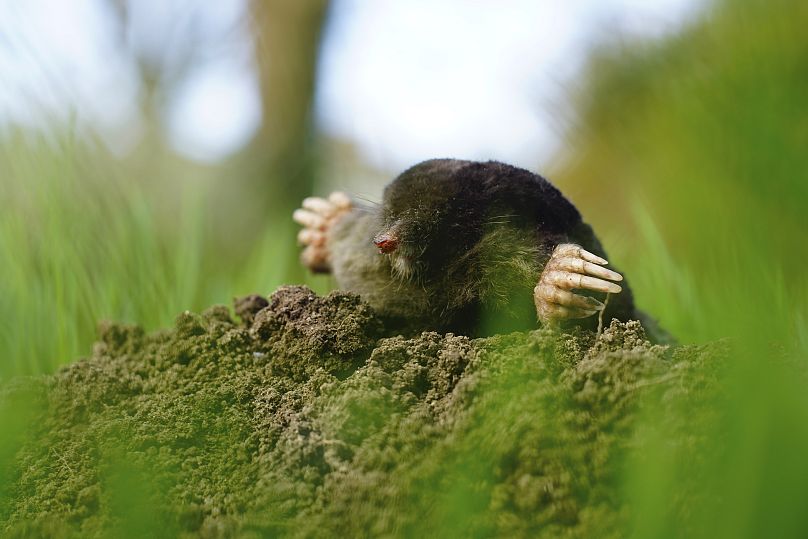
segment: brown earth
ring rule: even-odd
[[[0,392],[0,409],[17,429],[0,447],[0,527],[3,536],[107,537],[138,536],[262,537],[267,536],[423,536],[623,537],[635,520],[622,487],[628,462],[642,462],[651,409],[655,428],[669,435],[670,456],[695,475],[706,452],[705,436],[716,420],[709,404],[716,397],[723,345],[665,347],[649,343],[639,322],[613,323],[598,337],[591,333],[558,334],[543,330],[478,339],[426,332],[414,338],[385,336],[383,324],[357,296],[335,292],[321,298],[305,287],[282,287],[268,299],[255,295],[235,301],[236,323],[223,305],[179,316],[173,329],[147,334],[138,327],[104,323],[91,357],[74,363],[54,375],[14,382]],[[681,496],[670,501],[672,514],[685,515],[698,496],[684,484]]]

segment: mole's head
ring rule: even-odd
[[[462,212],[458,212],[458,203],[463,197],[463,182],[458,180],[456,172],[466,165],[465,161],[441,159],[426,161],[407,170],[385,188],[380,215],[380,229],[372,240],[380,253],[389,256],[394,271],[400,278],[409,279],[434,271],[439,271],[447,258],[457,251],[462,241]]]

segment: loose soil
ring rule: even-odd
[[[357,296],[336,292],[320,298],[306,287],[282,287],[268,299],[254,295],[235,301],[236,322],[224,305],[179,316],[173,329],[147,334],[137,326],[102,324],[91,357],[69,365],[54,375],[12,382],[0,392],[0,411],[12,419],[0,451],[0,535],[70,537],[162,536],[216,537],[407,536],[625,537],[634,518],[623,490],[627,462],[643,461],[649,410],[658,410],[653,427],[667,436],[668,453],[681,469],[697,472],[706,434],[715,421],[709,404],[716,394],[724,346],[662,346],[649,343],[639,322],[613,323],[598,337],[588,332],[561,334],[543,330],[478,339],[427,332],[413,338],[385,335],[384,325]],[[687,514],[692,498],[684,482],[681,495],[670,501],[672,514]]]

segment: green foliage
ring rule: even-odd
[[[89,353],[99,320],[129,321],[153,328],[168,326],[178,312],[229,301],[234,295],[257,291],[268,292],[286,280],[305,278],[297,263],[294,245],[295,232],[288,208],[279,208],[270,215],[250,215],[252,229],[246,231],[229,225],[229,221],[238,216],[239,193],[224,198],[221,191],[229,186],[215,185],[194,168],[155,156],[154,161],[139,167],[115,162],[104,153],[65,142],[59,145],[13,140],[0,145],[0,200],[4,209],[0,214],[0,369],[0,379],[10,375],[46,372]],[[328,283],[320,278],[314,282],[321,289]],[[143,178],[144,169],[156,177]],[[231,205],[223,208],[222,199]]]
[[[808,61],[808,42],[803,31],[808,20],[808,7],[800,1],[764,2],[745,0],[719,3],[683,33],[660,42],[628,44],[607,49],[593,61],[586,93],[578,96],[576,121],[568,136],[569,166],[554,176],[571,192],[611,247],[612,256],[626,269],[641,304],[679,338],[688,341],[747,335],[751,326],[758,336],[795,338],[808,314],[808,284],[804,269],[808,259],[805,213],[808,203],[808,111],[802,104],[808,88],[804,67]]]
[[[726,392],[712,404],[719,419],[711,444],[730,448],[722,458],[705,459],[698,467],[677,465],[670,457],[670,438],[664,427],[665,413],[648,409],[645,426],[637,429],[638,442],[647,445],[647,457],[628,463],[625,488],[635,507],[635,530],[637,537],[672,537],[680,534],[679,521],[666,511],[682,483],[697,477],[703,502],[694,519],[690,537],[804,537],[808,523],[798,500],[808,499],[808,421],[808,393],[804,388],[806,379],[808,300],[806,213],[808,204],[808,111],[803,104],[808,91],[805,67],[808,63],[808,5],[801,1],[719,1],[683,33],[655,43],[632,43],[607,49],[592,63],[586,93],[578,96],[576,125],[569,133],[569,152],[574,158],[557,178],[572,191],[597,230],[604,231],[611,258],[625,268],[641,307],[659,318],[662,325],[686,342],[732,337],[733,359],[723,376]],[[694,451],[694,462],[705,458]]]

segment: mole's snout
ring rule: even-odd
[[[382,254],[389,254],[396,250],[400,242],[398,237],[386,232],[378,234],[374,239],[373,242]]]

